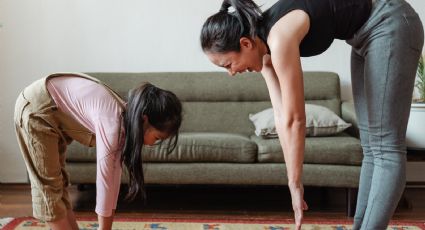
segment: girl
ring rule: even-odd
[[[352,46],[352,87],[364,158],[362,166],[354,229],[385,229],[396,207],[405,186],[405,172],[406,156],[405,135],[409,114],[417,64],[423,45],[423,27],[417,14],[405,0],[280,0],[263,13],[252,0],[224,0],[219,12],[209,17],[203,25],[200,38],[203,51],[213,63],[226,69],[230,75],[247,71],[261,71],[267,85],[275,115],[276,126],[285,159],[295,218],[296,227],[300,229],[304,211],[308,208],[303,198],[302,171],[305,137],[305,114],[302,72],[300,57],[317,55],[325,51],[335,38],[345,40]]]
[[[98,80],[87,75],[66,73],[67,74],[54,74],[39,80],[24,89],[17,99],[14,118],[17,136],[30,178],[34,217],[47,222],[53,230],[78,229],[77,223],[72,208],[67,189],[69,185],[69,177],[65,170],[65,157],[66,147],[73,139],[87,146],[96,146],[97,153],[96,194],[96,211],[98,215],[99,229],[111,229],[119,191],[122,168],[122,163],[126,166],[129,176],[129,191],[126,198],[133,199],[140,193],[144,194],[144,183],[141,151],[143,145],[152,145],[169,137],[168,146],[170,152],[176,145],[182,119],[182,106],[176,95],[171,92],[156,87],[149,83],[145,83],[129,91],[127,104],[107,86]]]

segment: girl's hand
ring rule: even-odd
[[[99,225],[98,230],[111,230],[112,228],[113,220],[115,212],[115,210],[113,210],[113,212],[111,216],[110,217],[106,217],[104,216],[98,215],[98,219]]]
[[[295,229],[300,230],[301,228],[302,223],[303,219],[303,211],[308,209],[307,203],[305,202],[303,198],[304,192],[303,185],[301,184],[290,184],[289,187],[291,195],[292,200],[292,204],[294,212],[295,224]]]

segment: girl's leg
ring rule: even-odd
[[[51,230],[75,230],[79,227],[75,228],[73,223],[69,221],[70,220],[66,217],[65,217],[58,220],[47,222]],[[76,223],[75,224],[76,226]]]
[[[79,229],[74,213],[71,209],[68,209],[67,212],[67,216],[64,218],[54,221],[48,222],[49,226],[52,230],[77,230]]]
[[[72,209],[68,209],[67,212],[67,216],[68,222],[69,222],[71,227],[73,230],[77,230],[79,229],[74,213]]]
[[[67,216],[67,209],[71,208],[69,201],[65,182],[67,177],[63,172],[63,150],[66,149],[66,143],[50,124],[53,122],[44,120],[49,116],[46,114],[36,114],[28,109],[23,112],[22,119],[17,116],[15,120],[16,126],[16,132],[20,146],[27,168],[31,186],[33,213],[35,218],[56,224],[62,224],[66,223],[70,226]]]

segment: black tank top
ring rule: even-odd
[[[278,20],[292,10],[299,9],[304,11],[309,15],[310,21],[310,26],[309,31],[300,44],[300,54],[304,57],[317,55],[327,50],[335,38],[345,40],[352,38],[354,34],[366,21],[370,14],[372,5],[371,0],[280,0],[263,13],[263,18],[260,24],[259,37],[266,42],[271,28]]]

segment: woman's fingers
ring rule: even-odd
[[[294,211],[295,221],[295,225],[296,229],[301,229],[303,218],[303,211],[301,207],[302,206],[298,206]]]
[[[308,209],[308,204],[304,201],[303,197],[304,193],[302,185],[297,185],[295,186],[290,186],[290,190],[292,199],[292,204],[294,212],[295,226],[296,229],[301,229],[304,214],[303,212]]]
[[[303,202],[303,210],[308,210],[308,206],[306,202],[304,200]]]

